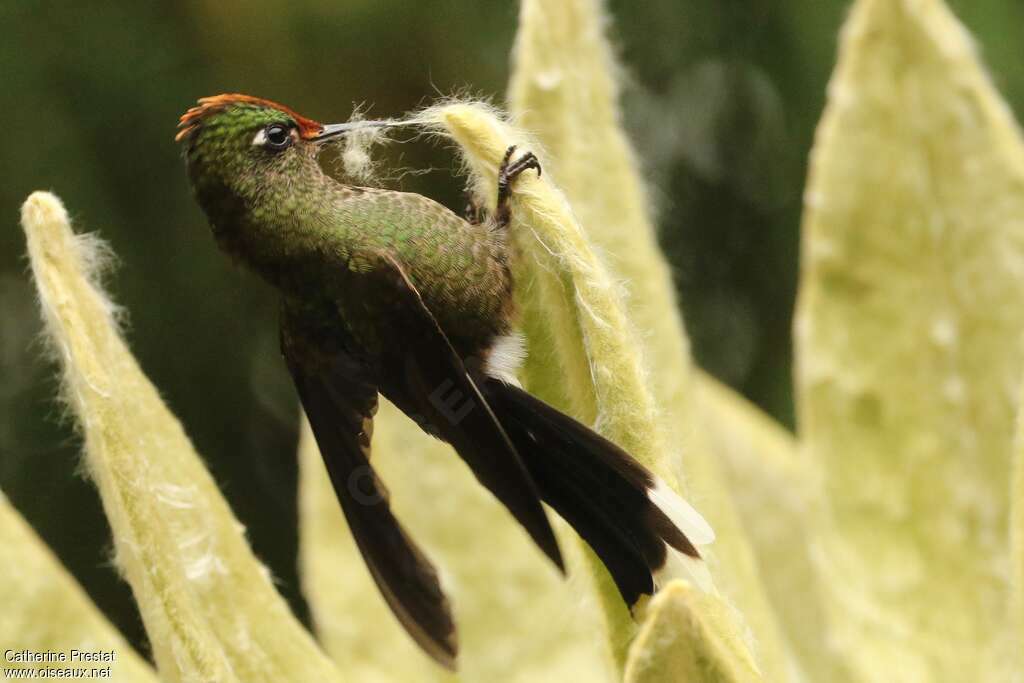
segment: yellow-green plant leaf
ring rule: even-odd
[[[113,534],[117,564],[134,591],[163,681],[234,683],[340,681],[337,670],[296,620],[273,585],[269,572],[254,558],[241,527],[181,427],[138,366],[114,324],[114,307],[96,282],[97,255],[102,253],[101,243],[92,236],[72,234],[65,208],[53,194],[36,192],[22,206],[22,222],[27,238],[30,261],[49,338],[64,371],[64,394],[84,437],[86,468],[98,488]]]
[[[826,593],[819,583],[828,579],[817,571],[815,552],[818,537],[828,530],[821,522],[820,476],[813,463],[799,458],[794,437],[753,405],[714,379],[698,373],[697,396],[703,426],[712,453],[721,460],[745,530],[755,551],[759,572],[794,655],[787,663],[798,680],[839,681],[847,678],[841,663],[829,647],[826,615],[819,598]]]
[[[609,270],[625,281],[629,293],[626,301],[631,320],[641,332],[631,343],[640,342],[662,424],[675,447],[671,455],[676,475],[684,480],[694,502],[719,532],[711,563],[719,586],[737,604],[756,637],[762,668],[772,680],[783,680],[787,667],[787,659],[774,615],[761,585],[752,551],[721,472],[699,422],[694,399],[701,384],[715,381],[695,372],[669,268],[657,242],[650,207],[628,138],[620,123],[618,76],[621,72],[605,34],[606,19],[600,0],[522,1],[509,94],[510,109],[516,121],[536,136],[546,152],[545,167],[564,191],[588,239],[606,256]],[[526,377],[532,389],[558,404],[558,394],[544,394],[548,386],[562,387],[554,363],[544,357],[528,360]],[[528,322],[531,315],[542,320],[549,314],[543,300],[527,298],[523,305]],[[764,571],[776,571],[770,562],[761,563]],[[527,336],[532,339],[532,329],[527,322]]]
[[[1018,410],[1013,477],[1011,487],[1011,522],[1010,526],[1011,538],[1011,591],[1009,626],[1005,635],[1004,651],[1006,659],[1006,670],[1012,674],[1005,677],[1013,681],[1013,676],[1024,670],[1024,410]]]
[[[573,680],[610,681],[599,638],[594,638],[596,605],[580,598],[581,592],[558,574],[502,506],[480,485],[450,447],[428,436],[387,401],[383,401],[374,421],[373,464],[388,488],[394,513],[436,564],[453,604],[460,641],[457,676],[448,673],[423,654],[397,623],[377,591],[345,523],[310,430],[305,426],[300,444],[301,575],[318,635],[326,650],[358,681],[502,681],[525,683]]]
[[[530,272],[535,278],[530,289],[519,288],[517,295],[538,298],[524,309],[543,312],[551,326],[557,364],[544,372],[562,376],[573,413],[634,455],[640,461],[671,480],[663,432],[657,420],[653,398],[643,378],[635,337],[622,309],[613,282],[592,251],[562,194],[549,182],[528,173],[518,179],[513,201],[512,241],[520,249],[513,270]],[[494,204],[498,166],[507,148],[514,143],[523,144],[523,137],[482,106],[455,104],[425,111],[422,120],[442,126],[457,142],[471,170],[479,202]],[[600,562],[587,547],[584,552],[595,579],[614,659],[621,669],[626,648],[636,629],[626,607]]]
[[[511,228],[523,261],[543,291],[535,294],[524,286],[523,305],[542,304],[533,314],[549,325],[556,318],[552,339],[569,384],[567,394],[576,412],[588,420],[600,419],[607,429],[620,432],[628,439],[623,445],[648,466],[667,471],[670,467],[653,393],[648,387],[639,352],[639,339],[625,313],[621,295],[604,265],[595,255],[590,238],[602,232],[601,245],[614,261],[629,259],[636,263],[624,271],[653,270],[657,276],[644,278],[639,296],[673,301],[667,266],[659,254],[644,209],[644,199],[625,138],[618,126],[614,67],[600,29],[603,19],[597,2],[584,0],[550,3],[527,0],[522,3],[510,100],[517,122],[538,135],[544,150],[544,164],[572,202],[572,212],[553,186],[525,180],[517,185],[517,194],[526,198],[515,207],[526,212],[526,224]],[[511,130],[469,108],[450,108],[439,113],[464,149],[481,185],[478,194],[492,204],[497,164],[506,145],[513,141]],[[673,311],[657,320],[644,318],[643,333],[671,337],[679,353],[666,353],[657,375],[684,387],[690,377],[687,349],[676,307],[653,305]],[[637,406],[615,405],[603,393],[639,397]],[[579,352],[620,351],[621,358],[603,358]],[[619,381],[627,383],[622,395],[609,385]],[[546,362],[541,371],[550,376],[556,363]],[[590,224],[615,227],[590,230]],[[514,141],[525,144],[521,133]]]
[[[1021,334],[1024,322],[1024,149],[1016,123],[981,67],[969,36],[940,0],[858,0],[847,21],[823,119],[818,130],[805,199],[802,276],[797,319],[798,412],[802,449],[823,467],[825,494],[837,532],[821,538],[822,573],[829,577],[830,640],[848,656],[856,679],[866,681],[936,681],[991,680],[987,662],[1005,624],[1009,566],[1008,503],[1013,427],[1023,362]]]
[[[537,274],[533,288],[519,292],[519,296],[540,297],[540,304],[533,310],[543,310],[549,319],[559,321],[552,331],[558,365],[544,370],[549,373],[564,373],[567,394],[579,419],[596,424],[596,428],[631,452],[638,459],[670,481],[674,480],[662,429],[641,366],[638,343],[608,273],[593,252],[561,193],[549,182],[530,175],[517,181],[510,232],[519,252],[514,267]],[[486,108],[465,103],[436,107],[423,113],[420,120],[440,126],[458,143],[472,173],[477,197],[483,202],[494,196],[497,167],[509,144],[524,144],[523,134],[511,128]],[[619,670],[624,666],[626,649],[636,627],[600,561],[584,545],[584,551],[603,610],[612,653]],[[710,585],[710,576],[701,579]]]
[[[630,648],[624,679],[626,683],[661,683],[680,682],[735,683],[761,681],[761,676],[744,643],[732,635],[732,611],[716,596],[692,589],[686,582],[677,580],[670,583],[655,595],[649,606],[647,616],[636,639]]]
[[[112,662],[13,663],[5,656],[0,667],[6,669],[69,669],[82,668],[111,669],[107,678],[126,683],[157,683],[155,672],[134,650],[92,602],[85,592],[4,496],[0,493],[0,601],[4,613],[0,621],[0,647],[16,652],[28,650],[34,653],[53,652],[62,653],[70,660],[73,649],[86,652],[113,652]],[[90,680],[88,676],[76,676],[62,680]]]
[[[565,194],[588,238],[601,250],[610,271],[626,279],[628,312],[644,339],[650,367],[658,370],[650,376],[660,401],[682,406],[688,405],[689,387],[693,377],[689,347],[675,295],[670,269],[661,252],[650,215],[650,205],[635,163],[633,151],[620,123],[618,76],[622,69],[616,64],[603,28],[608,23],[599,0],[566,0],[555,3],[539,0],[525,0],[521,3],[519,29],[513,54],[513,73],[509,86],[509,109],[517,124],[534,135],[545,150],[545,172],[549,172]]]

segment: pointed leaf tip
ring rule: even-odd
[[[229,508],[183,430],[135,361],[115,324],[112,305],[95,278],[100,255],[110,253],[97,238],[74,234],[60,200],[48,193],[35,193],[25,203],[22,210],[31,266],[49,336],[63,367],[65,396],[83,434],[86,466],[100,493],[111,528],[119,567],[134,591],[162,678],[175,681],[262,682],[339,681],[338,673],[301,626],[273,586],[266,568],[256,560],[244,537],[244,529]]]
[[[640,632],[630,648],[624,677],[625,683],[663,683],[667,681],[689,681],[733,683],[761,681],[761,675],[749,652],[748,645],[732,635],[730,608],[716,596],[694,589],[686,581],[677,580],[669,583],[650,600]]]

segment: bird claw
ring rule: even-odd
[[[496,219],[498,227],[503,228],[507,226],[510,220],[510,210],[509,203],[511,192],[511,184],[519,175],[530,169],[536,170],[538,177],[542,175],[542,168],[540,162],[533,152],[528,152],[512,162],[512,157],[517,148],[517,145],[510,145],[506,151],[498,170],[498,189]]]
[[[503,186],[508,187],[514,179],[527,170],[532,169],[536,170],[539,178],[542,174],[542,167],[536,155],[532,152],[527,152],[512,163],[511,158],[518,146],[512,145],[507,148],[499,169],[498,178],[499,189]]]

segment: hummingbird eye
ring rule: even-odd
[[[292,140],[291,132],[286,126],[279,124],[269,124],[262,132],[263,142],[263,146],[276,151],[284,150],[291,144]]]

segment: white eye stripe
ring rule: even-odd
[[[252,146],[263,146],[266,142],[266,134],[265,129],[261,128],[254,137],[252,141]]]

